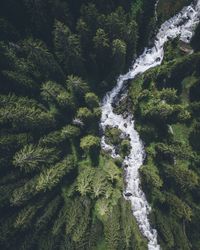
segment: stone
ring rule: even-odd
[[[132,193],[128,192],[124,194],[126,195],[124,196],[128,197],[132,196]]]

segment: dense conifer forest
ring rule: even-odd
[[[115,85],[117,77],[128,70],[132,62],[143,50],[145,46],[150,45],[160,24],[191,1],[160,0],[157,7],[158,18],[155,14],[155,0],[28,0],[2,0],[0,4],[0,249],[7,250],[147,250],[147,240],[142,234],[132,213],[130,204],[122,197],[125,184],[122,164],[122,160],[130,150],[129,139],[120,137],[120,131],[116,128],[106,128],[106,141],[117,146],[121,159],[112,159],[109,154],[101,150],[100,142],[102,132],[99,126],[102,96]],[[136,119],[136,127],[145,145],[146,157],[140,172],[143,189],[152,208],[150,219],[152,225],[158,230],[158,242],[164,250],[200,250],[200,173],[199,169],[200,157],[200,26],[198,26],[191,43],[188,47],[177,40],[167,42],[164,64],[137,77],[133,84],[129,82],[128,95],[116,112],[132,112]]]

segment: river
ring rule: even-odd
[[[141,141],[138,133],[134,127],[134,118],[131,114],[125,118],[121,115],[116,114],[112,105],[118,96],[124,85],[127,80],[134,79],[138,74],[142,74],[149,69],[157,66],[161,64],[164,56],[164,45],[169,39],[173,39],[179,37],[184,42],[189,43],[194,33],[195,28],[200,20],[200,0],[182,9],[179,13],[162,24],[155,38],[154,46],[150,48],[145,48],[143,54],[136,59],[128,72],[124,75],[119,76],[115,87],[109,92],[105,96],[102,101],[101,110],[102,108],[101,127],[104,132],[107,126],[114,127],[118,127],[125,135],[129,136],[131,145],[131,151],[129,155],[124,158],[123,166],[126,166],[125,172],[126,184],[126,189],[124,190],[124,197],[129,200],[130,200],[133,214],[143,235],[148,239],[148,250],[159,250],[160,248],[157,239],[157,231],[151,227],[148,217],[151,210],[144,193],[141,188],[140,182],[139,169],[143,164],[145,152],[142,141]],[[104,134],[101,140],[101,145],[103,150],[110,152],[112,157],[115,158],[119,157],[115,151],[115,147],[106,144]],[[131,194],[128,198],[125,194]]]

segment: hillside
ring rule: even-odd
[[[116,77],[128,67],[133,57],[142,46],[139,39],[146,43],[148,38],[141,34],[140,30],[144,31],[150,29],[149,24],[142,28],[143,23],[148,23],[154,12],[154,1],[82,1],[44,0],[46,1],[5,0],[0,3],[0,126],[0,155],[0,249],[20,249],[47,249],[124,249],[136,247],[142,249],[146,249],[146,241],[142,236],[132,215],[130,205],[122,198],[123,186],[123,174],[119,162],[114,162],[109,156],[100,151],[100,138],[99,121],[101,116],[100,99],[108,89],[114,85]]]
[[[132,62],[154,38],[159,25],[192,1],[160,1],[157,8],[158,20],[155,14],[156,0],[103,0],[99,1],[91,0],[2,0],[0,4],[0,249],[7,250],[148,250],[148,238],[143,234],[127,197],[133,195],[125,193],[126,183],[124,160],[131,152],[130,138],[126,136],[116,127],[107,126],[105,132],[101,126],[103,96],[115,86],[118,76],[127,72]],[[124,102],[117,108],[117,97],[115,103],[117,113],[133,114],[136,120],[136,128],[145,145],[146,157],[140,172],[143,190],[152,209],[150,223],[158,232],[158,242],[164,250],[190,249],[199,250],[200,241],[199,214],[199,152],[200,148],[199,119],[200,64],[199,25],[190,45],[180,44],[177,40],[168,42],[163,64],[139,76],[127,87]],[[115,158],[111,157],[111,151],[102,150],[102,139],[104,134],[107,145],[114,146],[119,157]]]
[[[169,42],[165,49],[165,59],[162,65],[149,71],[137,79],[130,87],[130,97],[132,105],[132,110],[136,118],[137,129],[145,145],[147,155],[143,166],[140,172],[142,180],[142,185],[147,195],[148,200],[153,208],[151,220],[155,228],[157,228],[162,249],[199,249],[200,242],[199,225],[199,221],[200,215],[199,210],[200,206],[199,201],[199,151],[200,153],[199,136],[200,70],[200,55],[196,46],[196,51],[192,54],[186,54],[180,49],[180,45],[179,41]],[[198,39],[196,34],[192,43]]]

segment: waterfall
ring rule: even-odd
[[[195,28],[200,20],[200,0],[194,2],[190,6],[182,8],[182,11],[167,21],[163,23],[157,34],[152,48],[145,48],[143,54],[137,58],[127,74],[119,76],[116,86],[111,91],[107,93],[103,99],[101,108],[102,110],[102,115],[100,125],[104,132],[107,126],[117,127],[130,138],[131,147],[131,151],[129,155],[124,158],[123,165],[127,167],[125,171],[126,185],[125,194],[132,194],[128,197],[124,195],[127,200],[130,200],[133,214],[135,217],[141,231],[148,241],[148,250],[158,250],[160,247],[157,241],[157,231],[151,227],[148,217],[151,209],[148,203],[144,193],[141,189],[139,174],[139,168],[142,166],[145,154],[143,145],[137,132],[134,128],[134,119],[130,114],[126,119],[121,115],[114,113],[112,105],[115,99],[119,94],[126,81],[130,79],[134,79],[138,74],[142,74],[149,69],[157,66],[161,64],[164,56],[164,44],[170,39],[178,37],[184,42],[189,43],[194,33]],[[111,156],[114,158],[119,157],[115,151],[115,147],[106,144],[104,134],[101,140],[101,145],[103,150],[111,152]]]

